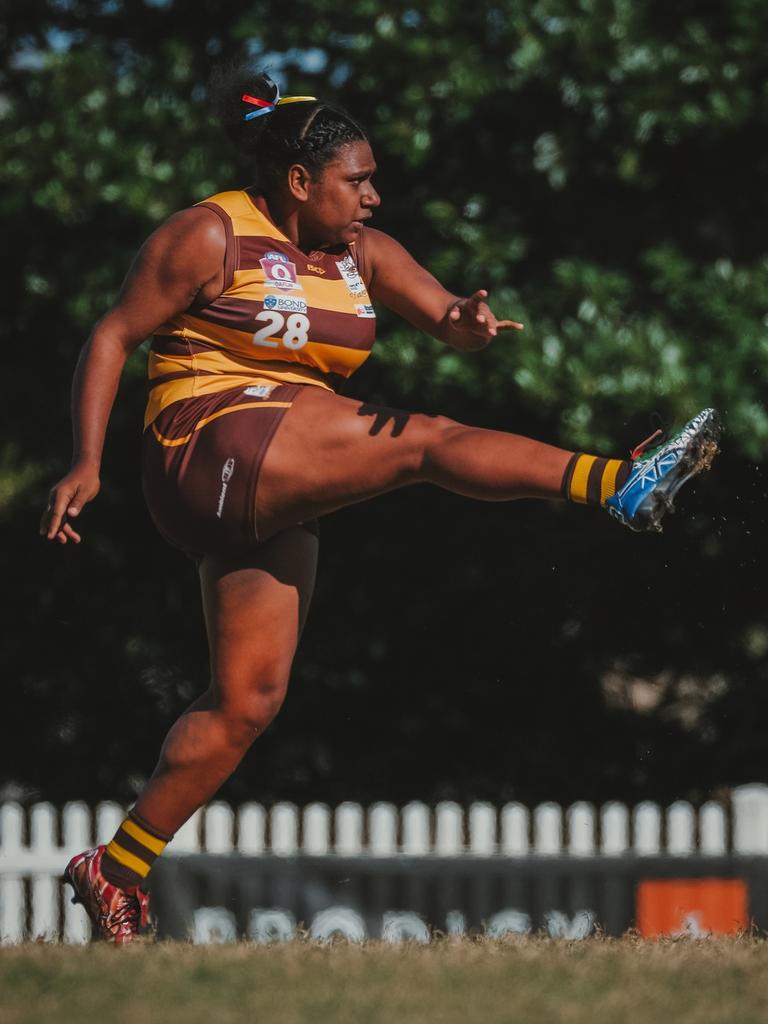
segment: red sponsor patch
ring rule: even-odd
[[[746,883],[740,879],[705,878],[643,881],[638,886],[636,894],[636,927],[642,936],[648,938],[675,935],[733,935],[747,928],[749,924],[748,907],[748,891]]]

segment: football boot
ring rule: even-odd
[[[71,903],[82,904],[93,926],[93,937],[117,945],[122,945],[132,941],[149,930],[149,895],[138,886],[122,889],[107,881],[101,872],[101,861],[106,847],[101,845],[74,856],[65,869],[63,881],[70,884],[74,891]]]
[[[719,440],[722,430],[719,416],[714,409],[708,408],[698,413],[676,434],[668,440],[651,447],[662,432],[658,430],[632,452],[632,465],[629,476],[621,488],[606,501],[606,507],[610,515],[634,531],[662,531],[661,521],[664,515],[674,510],[674,500],[681,487],[694,476],[708,469],[719,450]]]

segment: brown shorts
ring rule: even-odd
[[[285,412],[304,385],[239,387],[177,402],[163,410],[145,431],[143,445],[143,487],[150,514],[165,540],[196,558],[208,553],[236,553],[252,551],[258,544],[255,517],[256,490],[261,463]],[[317,522],[301,524],[316,533]]]

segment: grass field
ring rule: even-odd
[[[320,947],[300,942],[268,948],[248,945],[202,947],[180,944],[161,944],[123,950],[36,945],[3,948],[0,952],[0,1021],[4,1024],[30,1024],[98,1021],[139,1024],[226,1024],[243,1021],[277,1024],[432,1024],[518,1024],[629,1024],[651,1022],[689,1024],[764,1024],[768,1019],[768,942],[746,938],[739,940],[685,940],[650,943],[627,939],[568,942],[537,939],[514,942],[439,942],[426,947],[369,945]]]

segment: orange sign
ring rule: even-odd
[[[636,896],[636,926],[641,935],[648,938],[673,935],[704,936],[710,934],[731,936],[748,927],[748,891],[746,883],[740,879],[705,878],[643,881],[638,886]]]

